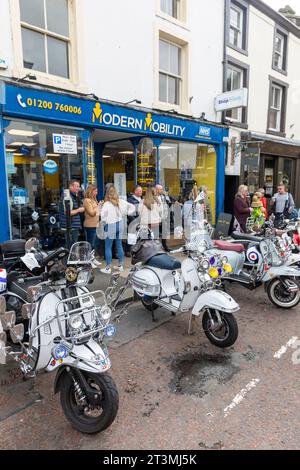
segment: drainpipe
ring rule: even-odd
[[[226,87],[227,77],[227,42],[229,23],[229,10],[230,0],[224,0],[224,33],[223,54],[223,92],[226,92],[227,86]]]

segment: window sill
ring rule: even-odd
[[[169,22],[188,31],[190,31],[189,25],[185,22],[181,20],[179,20],[173,17],[168,15],[161,12],[160,12],[155,15],[159,18],[165,20]]]
[[[73,79],[67,79],[60,77],[28,69],[24,69],[20,70],[14,70],[12,73],[12,77],[16,79],[20,79],[30,73],[34,74],[38,79],[33,81],[31,79],[21,83],[27,83],[31,85],[39,85],[52,87],[62,89],[68,91],[80,93],[87,93],[87,88],[82,85],[76,83],[71,80]]]
[[[272,67],[272,69],[281,74],[285,76],[289,75],[288,74],[287,70],[284,70],[277,67],[273,64]]]
[[[270,135],[286,138],[286,133],[280,131],[276,131],[267,129],[266,133]]]
[[[233,121],[229,119],[225,118],[224,121],[225,125],[227,125],[231,127],[234,127],[244,129],[248,129],[249,127],[250,126],[246,123],[243,123],[235,121]]]
[[[171,112],[173,110],[175,111],[174,115],[176,116],[176,114],[181,115],[179,114],[191,115],[191,114],[188,110],[188,109],[182,106],[174,105],[158,101],[153,103],[153,109],[167,112]]]
[[[246,56],[248,56],[248,50],[243,49],[233,45],[228,42],[227,45],[227,47],[231,48],[231,49],[236,51]]]

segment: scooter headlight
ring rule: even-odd
[[[59,360],[64,359],[68,356],[70,351],[68,347],[65,344],[61,343],[57,345],[52,349],[52,355],[55,360]]]
[[[103,320],[106,321],[110,320],[110,319],[112,315],[112,310],[106,305],[101,308],[100,313]]]
[[[201,265],[202,269],[206,271],[209,270],[210,266],[210,264],[208,260],[205,260],[201,262]]]
[[[104,330],[104,335],[107,337],[111,337],[115,336],[116,332],[116,329],[114,325],[108,325]]]
[[[77,281],[77,285],[80,286],[86,286],[89,282],[91,274],[92,273],[88,270],[83,270],[78,274]]]
[[[68,325],[71,329],[76,330],[80,330],[83,326],[84,324],[83,319],[81,315],[72,315],[68,320]]]

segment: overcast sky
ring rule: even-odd
[[[274,9],[277,11],[281,8],[285,6],[285,5],[289,5],[295,10],[298,15],[300,15],[300,0],[262,0],[269,5]]]

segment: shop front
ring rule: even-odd
[[[64,190],[72,179],[80,181],[83,190],[91,183],[98,185],[100,197],[103,197],[106,183],[112,182],[116,185],[122,197],[126,197],[138,183],[145,190],[148,185],[162,184],[174,200],[185,200],[194,184],[207,190],[213,222],[223,209],[224,199],[224,171],[228,129],[211,123],[185,119],[171,114],[158,114],[147,109],[135,108],[53,92],[41,88],[20,86],[9,83],[1,83],[3,101],[0,107],[0,183],[2,188],[0,242],[10,238],[28,237],[32,232],[32,228],[39,224],[42,237],[58,240],[59,227],[58,204]]]

